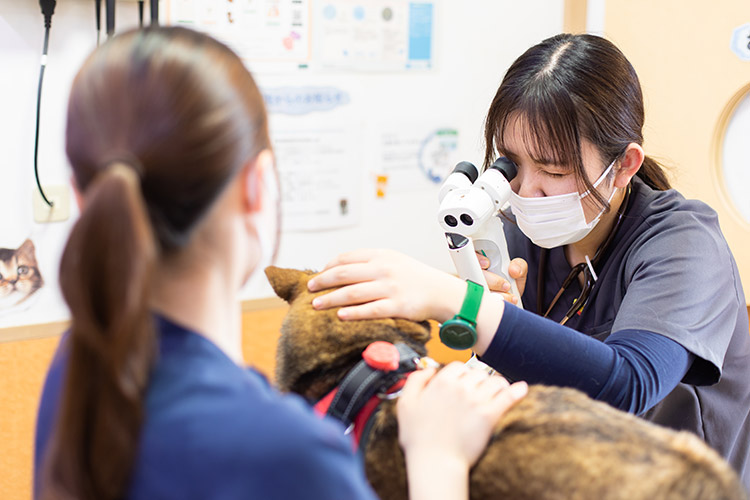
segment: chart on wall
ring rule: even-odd
[[[333,0],[325,0],[314,3],[313,56],[321,68],[341,68],[368,71],[389,71],[429,69],[434,65],[432,47],[434,12],[433,3],[384,0],[369,1]]]
[[[262,71],[278,71],[306,69],[340,69],[366,71],[395,71],[428,70],[434,66],[434,2],[413,2],[405,0],[166,0],[166,23],[174,25],[182,25],[208,32],[231,47],[246,61]]]
[[[310,60],[309,30],[310,26],[309,0],[266,1],[248,0],[217,1],[213,0],[168,0],[166,4],[166,20],[168,24],[186,26],[209,33],[230,46],[243,60],[305,66]]]

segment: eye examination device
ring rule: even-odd
[[[438,218],[440,226],[444,229],[449,250],[458,275],[462,278],[482,285],[488,292],[489,289],[475,252],[481,253],[489,259],[490,265],[488,270],[505,278],[511,285],[511,293],[518,298],[518,306],[522,307],[520,295],[515,280],[509,278],[508,267],[510,260],[499,210],[508,202],[511,192],[510,182],[517,174],[517,166],[505,157],[500,157],[480,176],[475,165],[465,161],[458,163],[440,188]]]

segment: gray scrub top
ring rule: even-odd
[[[655,191],[635,176],[628,206],[613,241],[597,271],[598,279],[582,312],[568,321],[565,325],[603,341],[613,332],[629,329],[639,329],[657,333],[676,341],[696,356],[681,383],[665,398],[642,416],[648,420],[671,428],[693,431],[727,459],[741,476],[746,488],[750,488],[750,337],[747,307],[736,263],[721,232],[716,212],[700,201],[686,199],[675,190]],[[514,224],[507,221],[504,225],[510,256],[524,258],[529,264],[528,278],[522,299],[526,310],[536,312],[540,248],[532,244]],[[571,269],[561,247],[550,250],[546,269],[544,307],[548,307]],[[575,279],[550,313],[550,319],[560,320],[582,290]]]

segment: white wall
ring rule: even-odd
[[[333,86],[349,93],[350,103],[327,113],[313,113],[300,117],[271,114],[272,135],[283,130],[353,127],[354,151],[352,197],[357,213],[356,223],[332,230],[284,232],[278,265],[318,268],[340,251],[363,246],[393,247],[449,271],[452,267],[436,219],[438,186],[415,172],[409,184],[401,185],[394,178],[384,198],[375,197],[375,177],[382,169],[382,136],[392,130],[404,136],[425,134],[442,126],[459,130],[458,146],[454,157],[480,163],[482,158],[482,127],[486,110],[505,70],[516,57],[532,44],[563,30],[563,0],[518,1],[444,0],[436,2],[435,43],[436,69],[422,72],[363,73],[315,70],[292,73],[255,73],[261,89],[288,86]],[[0,327],[65,319],[67,313],[57,291],[56,267],[71,222],[42,225],[32,223],[31,199],[34,186],[32,161],[36,89],[43,36],[42,18],[37,1],[0,0],[0,141],[3,158],[0,168],[4,196],[0,198],[0,247],[18,246],[26,236],[34,237],[47,286],[31,309],[0,316]],[[40,174],[44,185],[66,183],[70,173],[64,153],[64,120],[66,99],[75,70],[95,44],[93,1],[60,0],[54,15],[43,98],[40,152]],[[136,3],[118,2],[118,31],[136,23]],[[257,274],[245,290],[246,299],[273,295],[261,274]],[[279,165],[282,170],[296,167]]]

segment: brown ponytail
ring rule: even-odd
[[[52,446],[53,454],[64,453],[68,460],[49,463],[45,484],[53,486],[44,490],[44,498],[82,498],[111,499],[120,498],[127,482],[138,443],[138,435],[143,417],[143,398],[155,349],[154,329],[148,307],[150,281],[156,257],[156,248],[148,217],[140,191],[139,179],[133,168],[115,163],[97,177],[86,191],[86,207],[71,233],[61,260],[60,281],[63,295],[71,311],[72,321],[68,346],[67,373],[58,424],[66,433],[56,433]]]
[[[644,181],[650,188],[657,190],[667,190],[671,188],[671,184],[663,166],[651,157],[647,156],[646,155],[639,171],[635,174]]]
[[[74,80],[68,105],[66,148],[77,186],[85,196],[85,207],[71,233],[61,259],[60,285],[72,317],[69,339],[61,348],[69,352],[57,420],[43,459],[40,489],[42,498],[115,499],[126,495],[145,416],[145,395],[158,344],[149,301],[155,267],[188,246],[199,222],[237,173],[261,151],[270,147],[263,97],[241,60],[226,46],[203,34],[182,28],[164,27],[131,31],[110,39],[89,57]]]

